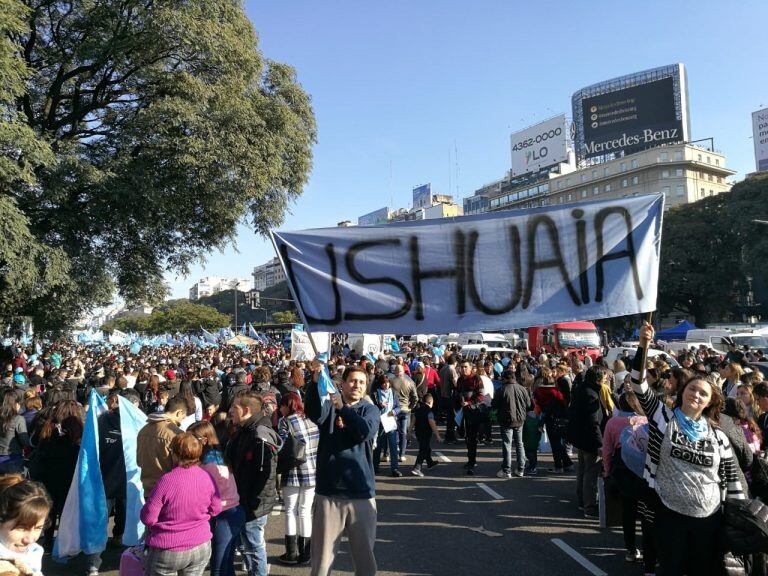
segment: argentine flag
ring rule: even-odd
[[[125,529],[122,540],[123,546],[132,546],[137,545],[144,531],[144,527],[140,520],[139,515],[144,503],[143,489],[141,481],[141,470],[137,463],[137,438],[139,431],[146,423],[147,416],[132,403],[123,397],[118,395],[123,455],[126,468],[127,485],[126,490],[126,510]]]
[[[54,558],[61,560],[79,553],[91,554],[101,552],[106,548],[107,538],[107,504],[99,462],[98,417],[108,411],[105,400],[99,396],[94,388],[90,394],[81,444],[76,468],[61,516],[53,552]]]

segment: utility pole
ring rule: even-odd
[[[237,307],[237,298],[238,286],[239,282],[236,278],[234,281],[234,291],[233,289],[234,295],[234,332],[237,333],[238,326]]]

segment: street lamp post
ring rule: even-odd
[[[233,289],[234,297],[234,328],[235,334],[237,331],[238,323],[237,298],[238,286],[239,282],[236,278],[234,281],[234,291]]]

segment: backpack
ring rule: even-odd
[[[768,553],[768,507],[758,499],[744,500],[727,499],[723,505],[723,536],[725,549],[733,554],[738,556],[756,553]]]

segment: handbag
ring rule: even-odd
[[[277,472],[283,474],[300,465],[306,463],[307,459],[305,443],[300,439],[295,437],[289,425],[289,433],[281,449],[278,453]]]

